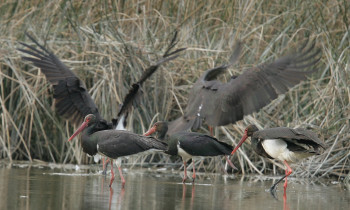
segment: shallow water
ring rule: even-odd
[[[183,185],[178,171],[141,169],[137,170],[123,170],[126,181],[125,188],[121,188],[119,175],[116,169],[116,178],[110,191],[109,186],[110,175],[102,176],[98,166],[82,166],[78,167],[73,165],[18,164],[0,164],[0,209],[7,209],[168,209],[289,209],[350,209],[350,193],[348,187],[335,181],[302,179],[290,178],[285,200],[283,196],[283,183],[277,189],[278,200],[274,199],[267,190],[271,185],[273,180],[267,177],[256,176],[252,177],[236,177],[232,175],[225,176],[218,174],[205,174],[198,173],[195,184],[188,183]]]

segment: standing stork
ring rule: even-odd
[[[251,146],[254,151],[259,155],[271,159],[276,159],[282,161],[286,167],[285,171],[285,175],[274,184],[272,186],[270,189],[271,194],[275,197],[275,193],[277,185],[285,178],[284,191],[286,191],[287,185],[287,178],[292,172],[292,170],[288,163],[293,163],[299,161],[304,158],[314,155],[318,155],[321,154],[322,149],[326,149],[326,145],[318,138],[316,134],[310,131],[300,128],[295,129],[284,127],[279,127],[261,130],[260,130],[254,125],[249,125],[245,130],[242,138],[231,154],[232,156],[248,137],[251,137]]]

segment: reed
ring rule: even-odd
[[[184,55],[161,67],[143,87],[144,94],[141,103],[129,118],[129,129],[142,134],[155,120],[173,120],[181,114],[186,104],[189,91],[192,85],[204,70],[223,63],[228,60],[232,46],[237,39],[243,40],[244,47],[240,62],[229,70],[225,77],[221,77],[224,81],[234,74],[239,74],[248,67],[261,63],[270,61],[296,47],[308,37],[317,41],[317,46],[322,49],[322,58],[319,66],[320,70],[307,81],[297,86],[262,110],[247,117],[233,125],[217,128],[216,135],[220,140],[236,144],[240,138],[247,124],[254,123],[261,128],[280,126],[301,127],[311,129],[323,139],[329,147],[322,155],[305,160],[295,168],[295,174],[305,177],[316,176],[328,177],[332,176],[349,178],[350,162],[350,101],[349,49],[350,43],[349,18],[349,2],[341,0],[329,1],[324,0],[302,1],[287,0],[283,1],[248,1],[242,0],[232,1],[214,0],[206,1],[111,1],[66,1],[20,1],[10,0],[0,4],[0,117],[0,157],[12,160],[40,160],[63,163],[90,163],[92,160],[83,154],[77,141],[70,145],[66,141],[75,128],[55,113],[52,107],[53,102],[52,89],[40,71],[22,60],[16,48],[20,47],[18,41],[31,44],[24,34],[25,30],[43,43],[68,65],[86,84],[102,115],[108,120],[117,115],[118,107],[131,84],[141,76],[142,70],[162,55],[174,29],[179,31],[179,47],[189,47]],[[232,160],[241,168],[243,173],[284,173],[280,163],[260,158],[246,144]],[[209,159],[195,164],[204,170],[217,171],[213,165],[216,161]],[[180,163],[161,154],[150,157],[162,164]],[[125,161],[137,165],[148,161],[150,156],[138,159]],[[207,132],[204,126],[201,132]]]

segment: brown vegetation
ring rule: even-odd
[[[239,63],[230,68],[223,81],[235,74],[242,73],[246,67],[273,60],[295,48],[309,37],[315,39],[323,54],[318,71],[308,81],[301,84],[260,111],[233,125],[217,128],[216,135],[221,140],[235,145],[240,138],[247,124],[253,123],[262,128],[281,126],[300,127],[307,128],[317,133],[329,147],[322,155],[309,158],[295,168],[296,175],[305,176],[326,176],[349,177],[350,163],[350,89],[349,60],[350,32],[349,28],[350,16],[349,2],[340,0],[336,1],[317,0],[313,1],[247,1],[243,0],[231,1],[118,1],[20,1],[10,0],[0,4],[0,157],[12,160],[24,159],[32,161],[38,159],[53,162],[67,163],[71,162],[84,163],[90,160],[82,153],[77,140],[73,145],[66,142],[73,130],[72,126],[55,113],[51,106],[53,98],[50,86],[40,71],[22,60],[16,48],[20,47],[18,41],[30,44],[29,40],[23,35],[25,31],[33,35],[40,43],[44,43],[78,75],[84,80],[102,115],[108,120],[116,116],[119,104],[133,82],[139,78],[144,68],[161,56],[174,30],[179,30],[179,47],[189,47],[184,55],[165,65],[143,86],[144,96],[140,105],[129,118],[129,128],[138,133],[143,133],[154,121],[173,119],[180,115],[187,101],[187,96],[192,84],[204,70],[223,63],[229,59],[231,48],[237,39],[241,39],[244,43],[243,53]],[[232,160],[241,168],[243,173],[272,173],[278,168],[283,174],[282,164],[257,157],[246,144]],[[161,164],[170,161],[167,156],[159,155]],[[209,161],[205,168],[210,170],[213,161]],[[139,164],[145,159],[132,161]],[[201,132],[207,132],[205,126]]]

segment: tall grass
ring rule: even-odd
[[[228,61],[232,45],[238,39],[244,40],[244,50],[239,63],[232,68],[220,79],[225,80],[234,74],[239,74],[249,67],[264,62],[271,61],[295,48],[309,37],[317,40],[317,46],[322,49],[322,57],[319,71],[312,76],[309,81],[297,86],[262,110],[247,117],[233,125],[216,128],[216,136],[221,140],[235,145],[240,138],[246,125],[252,123],[261,128],[280,126],[301,127],[310,129],[317,133],[329,147],[322,155],[305,160],[295,168],[296,175],[305,176],[333,176],[342,177],[349,176],[350,162],[350,111],[349,100],[350,96],[349,53],[350,40],[349,29],[350,11],[348,2],[343,0],[331,1],[320,0],[308,1],[259,1],[255,0],[219,1],[117,1],[18,1],[10,0],[0,4],[0,93],[0,157],[12,160],[24,159],[32,161],[36,159],[53,162],[66,163],[70,162],[85,163],[92,161],[81,151],[78,140],[71,144],[66,143],[68,136],[72,134],[73,127],[56,114],[52,106],[53,102],[52,89],[40,71],[22,60],[16,48],[20,47],[17,41],[30,42],[24,35],[25,30],[50,49],[70,67],[86,84],[102,115],[108,120],[116,116],[118,108],[130,85],[138,79],[145,68],[161,56],[174,30],[179,30],[179,47],[189,47],[184,55],[162,67],[143,87],[144,95],[141,103],[129,118],[129,129],[142,134],[155,120],[171,120],[181,115],[187,101],[188,93],[192,85],[204,70]],[[261,158],[254,154],[246,143],[232,160],[241,168],[243,173],[273,173],[282,172],[283,167],[280,163]],[[158,155],[161,163],[173,162],[166,156]],[[215,170],[210,161],[205,164],[204,170]],[[143,158],[133,163],[143,163]],[[196,165],[204,166],[199,161]],[[207,132],[204,126],[202,131]]]

